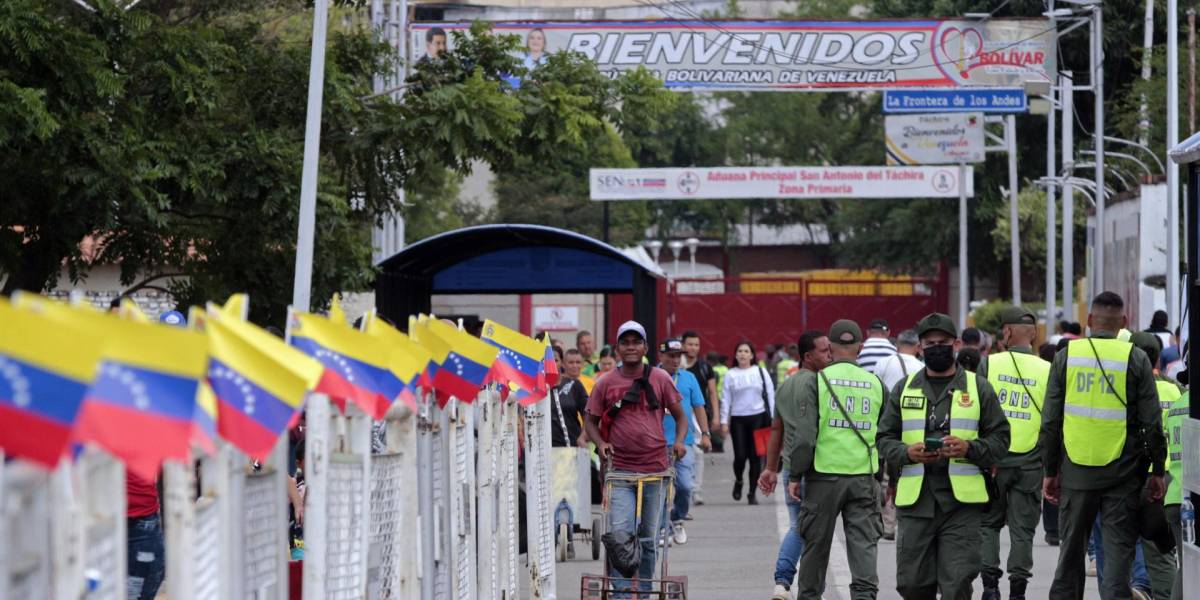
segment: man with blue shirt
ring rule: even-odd
[[[705,400],[697,379],[689,370],[681,368],[682,342],[676,337],[664,341],[659,348],[661,366],[672,378],[682,398],[681,405],[686,422],[682,426],[687,428],[684,444],[688,447],[696,445],[706,451],[711,450],[709,424],[702,411],[699,418],[693,418],[693,410],[703,411]],[[695,472],[695,453],[689,452],[676,461],[675,496],[670,515],[672,526],[672,538],[675,544],[686,544],[687,536],[683,522],[689,512]],[[669,440],[675,439],[676,420],[668,413],[663,422],[665,437]],[[701,440],[697,443],[692,426],[693,423],[698,424],[701,432]]]

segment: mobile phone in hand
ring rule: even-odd
[[[941,438],[934,438],[930,437],[925,439],[924,444],[924,449],[926,453],[935,453],[939,451],[943,448],[943,442]]]

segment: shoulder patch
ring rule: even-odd
[[[906,395],[901,397],[901,408],[910,409],[920,409],[924,407],[925,401],[924,396],[914,396]]]

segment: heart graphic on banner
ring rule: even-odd
[[[983,50],[982,34],[977,29],[961,29],[957,27],[949,27],[943,30],[939,41],[942,53],[946,60],[954,64],[960,76],[964,78],[969,78],[969,68],[967,63],[982,54]]]

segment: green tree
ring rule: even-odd
[[[3,292],[52,286],[62,264],[79,280],[95,265],[118,264],[129,291],[151,285],[170,290],[183,306],[247,290],[252,297],[252,319],[280,323],[290,297],[309,64],[309,43],[280,26],[304,8],[304,0],[274,0],[264,5],[242,0],[159,0],[125,12],[107,0],[96,0],[94,14],[65,1],[16,0],[0,3],[0,255]],[[319,302],[338,290],[367,288],[371,280],[370,226],[393,209],[412,217],[417,228],[481,219],[446,201],[460,177],[478,160],[509,170],[520,161],[555,157],[554,146],[569,154],[596,145],[596,134],[620,121],[619,103],[642,93],[648,106],[667,93],[644,82],[622,97],[613,85],[600,94],[581,94],[550,85],[513,90],[504,79],[518,70],[515,36],[493,36],[486,25],[478,25],[441,61],[418,64],[401,101],[372,94],[372,76],[388,67],[388,48],[369,31],[352,26],[330,34],[325,80],[313,293]],[[599,77],[593,64],[574,65],[580,83]],[[629,159],[618,139],[606,152]],[[409,189],[411,202],[400,204],[396,189]],[[257,18],[258,9],[273,11],[269,20]]]

